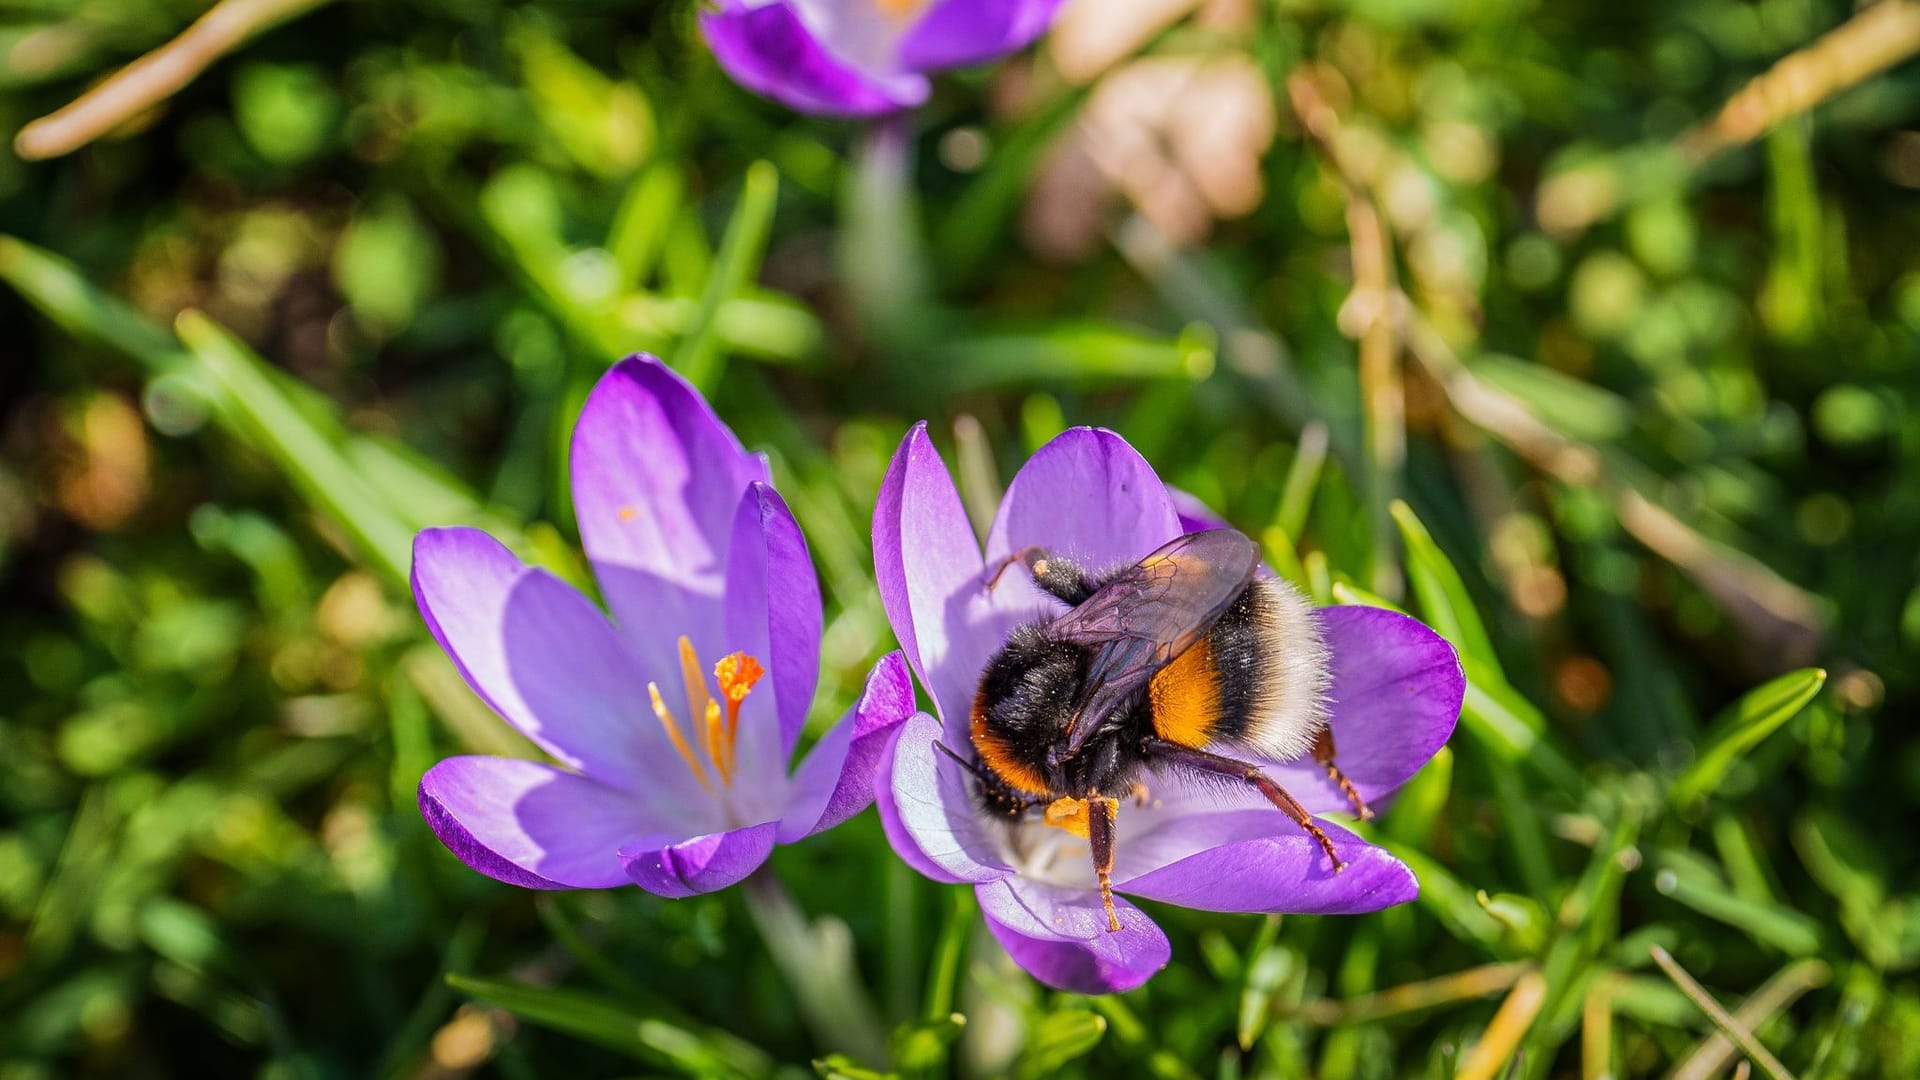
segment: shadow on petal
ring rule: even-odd
[[[1157,925],[1141,910],[1123,898],[1115,898],[1115,910],[1123,929],[1111,933],[1097,891],[1065,889],[1014,876],[976,886],[976,895],[990,931],[1015,962],[1041,982],[1057,989],[1090,994],[1122,992],[1138,987],[1169,962],[1171,944]]]
[[[876,802],[888,840],[898,855],[926,877],[949,883],[990,881],[1013,873],[1001,856],[1000,846],[992,830],[1000,826],[987,820],[974,802],[964,770],[934,747],[942,736],[939,721],[925,713],[917,713],[898,728],[889,751],[881,755],[881,768],[876,784]]]
[[[830,829],[856,815],[873,802],[883,757],[891,750],[894,730],[914,713],[915,701],[907,665],[902,654],[896,651],[882,658],[870,674],[861,700],[812,748],[793,776],[791,801],[780,826],[779,841],[785,844]]]
[[[669,898],[683,898],[719,890],[739,882],[765,862],[774,847],[778,822],[765,823],[696,837],[682,842],[655,847],[632,846],[619,852],[627,877],[647,891]]]
[[[445,846],[472,869],[505,882],[529,888],[607,888],[627,883],[618,853],[622,846],[656,831],[661,823],[648,819],[643,807],[629,796],[583,776],[544,763],[506,758],[467,756],[443,760],[425,773],[417,794],[422,815]]]

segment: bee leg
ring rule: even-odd
[[[1015,563],[1025,565],[1038,587],[1072,606],[1077,606],[1093,595],[1097,588],[1082,568],[1070,560],[1057,556],[1041,546],[1028,546],[1009,555],[996,566],[987,582],[986,589],[991,590],[996,587],[1002,575]]]
[[[1313,759],[1323,766],[1329,779],[1337,786],[1346,797],[1360,820],[1371,821],[1375,815],[1352,782],[1335,764],[1335,748],[1330,728],[1322,728],[1312,750]]]
[[[1316,840],[1328,856],[1336,873],[1344,869],[1345,863],[1338,855],[1331,840],[1296,798],[1256,767],[1237,760],[1156,737],[1150,737],[1143,741],[1143,750],[1152,759],[1193,769],[1197,771],[1240,780],[1252,786]]]
[[[1142,782],[1136,781],[1132,784],[1130,793],[1137,807],[1145,808],[1151,803],[1151,794],[1147,785]]]
[[[1091,849],[1109,932],[1119,932],[1122,928],[1115,909],[1111,883],[1111,875],[1114,859],[1114,829],[1119,799],[1101,796],[1097,793],[1090,793],[1087,802],[1087,835]]]

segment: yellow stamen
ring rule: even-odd
[[[712,699],[697,655],[689,638],[683,634],[678,640],[679,654],[691,721],[696,724],[701,723],[706,714],[708,705]]]
[[[727,655],[713,669],[725,705],[714,697],[701,670],[701,664],[689,637],[683,635],[677,641],[690,718],[706,758],[723,784],[730,786],[737,767],[738,707],[766,671],[758,661],[742,651]],[[705,789],[713,790],[705,769],[666,706],[655,684],[648,684],[653,709],[680,755],[686,760]]]
[[[722,719],[722,712],[718,702],[708,699],[704,720],[704,737],[708,754],[725,783],[731,784],[732,776],[732,743],[728,738]]]
[[[740,705],[754,686],[765,675],[765,669],[751,656],[743,652],[735,652],[723,658],[715,665],[714,674],[726,703],[726,743],[729,749],[729,767],[736,737]]]
[[[918,8],[922,6],[922,0],[874,0],[875,6],[884,14],[895,19],[903,19],[915,13]]]
[[[656,684],[649,681],[648,688],[652,709],[678,752],[688,764],[702,787],[710,793],[713,789],[704,769],[681,733],[676,722],[668,709]]]

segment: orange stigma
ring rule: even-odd
[[[903,20],[915,14],[923,5],[923,0],[872,0],[881,13],[894,20]]]
[[[714,674],[725,702],[725,729],[727,742],[730,748],[736,737],[739,707],[753,687],[765,675],[765,670],[759,662],[745,652],[735,652],[721,659],[714,667]]]
[[[713,669],[721,694],[717,701],[709,687],[691,640],[684,635],[679,638],[679,656],[689,715],[706,760],[724,784],[731,785],[737,761],[738,714],[740,705],[765,672],[759,661],[744,652],[735,652],[722,659]],[[707,768],[686,737],[655,682],[647,684],[652,708],[672,744],[705,790],[713,791]]]

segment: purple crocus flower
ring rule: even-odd
[[[742,86],[805,113],[841,117],[875,116],[922,104],[929,95],[928,72],[981,63],[1023,48],[1047,28],[1062,0],[720,0],[700,17],[703,31],[721,66]]]
[[[874,523],[874,564],[889,621],[941,715],[918,714],[899,728],[879,782],[878,805],[888,837],[901,858],[935,881],[973,884],[989,929],[1016,962],[1048,986],[1088,993],[1123,991],[1142,984],[1170,958],[1169,941],[1148,916],[1123,898],[1115,900],[1122,929],[1110,932],[1084,840],[1035,818],[1011,825],[983,809],[968,771],[938,746],[971,761],[970,708],[982,670],[1014,626],[1066,610],[1022,573],[1009,573],[990,590],[984,582],[1008,555],[1037,544],[1093,569],[1133,564],[1179,534],[1218,523],[1189,503],[1190,518],[1138,453],[1113,432],[1083,428],[1068,431],[1040,449],[1010,483],[982,552],[945,466],[920,425],[907,434],[885,478]],[[1257,794],[1150,772],[1148,804],[1120,804],[1112,887],[1124,894],[1211,911],[1336,914],[1368,912],[1415,898],[1418,883],[1404,864],[1337,825],[1320,820],[1346,867],[1336,874],[1318,842]],[[1366,801],[1376,803],[1414,774],[1451,735],[1464,694],[1464,679],[1453,649],[1429,628],[1401,614],[1361,606],[1317,611],[1331,663],[1329,715],[1340,768]],[[1314,761],[1254,762],[1316,814],[1349,811],[1349,800]]]
[[[422,813],[444,844],[470,868],[528,888],[601,888],[631,883],[665,897],[685,897],[737,883],[766,860],[773,847],[831,828],[871,802],[875,768],[892,730],[914,709],[911,682],[898,652],[874,667],[860,700],[789,775],[789,762],[816,687],[822,619],[819,589],[802,534],[769,480],[765,458],[747,453],[692,386],[650,356],[618,363],[596,386],[581,412],[571,447],[573,497],[582,540],[613,621],[585,596],[546,571],[525,565],[491,536],[471,528],[426,529],[415,540],[412,582],[419,609],[436,638],[478,696],[558,763],[470,755],[443,760],[425,774],[418,793]]]

